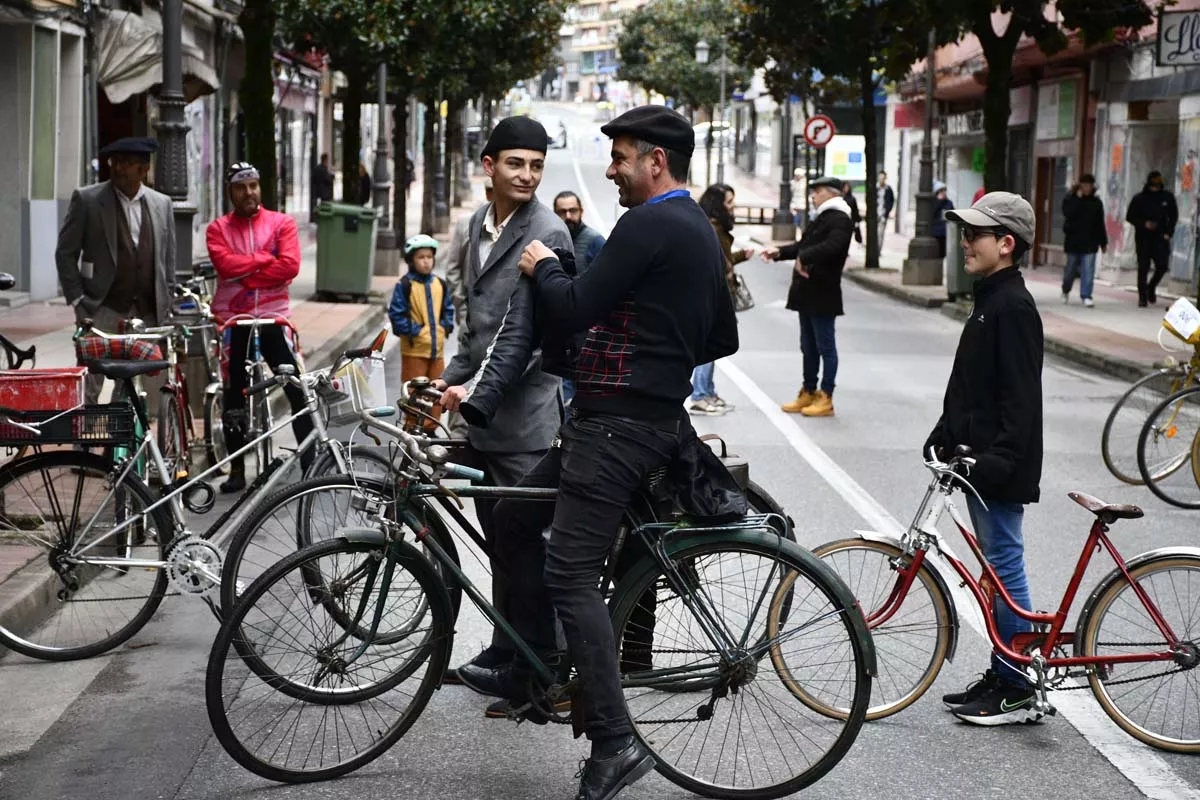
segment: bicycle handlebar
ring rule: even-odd
[[[440,466],[446,477],[450,478],[467,480],[473,483],[482,483],[485,478],[484,472],[480,470],[452,463],[446,463]]]
[[[271,376],[273,377],[259,383],[248,386],[244,391],[244,395],[248,397],[268,389],[274,386],[283,384],[287,382],[288,376]]]
[[[219,325],[218,329],[223,334],[228,327],[256,327],[266,325],[276,325],[287,328],[298,335],[298,331],[290,320],[281,316],[257,317],[245,314],[238,314],[227,319]]]

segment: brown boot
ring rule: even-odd
[[[800,413],[817,399],[817,393],[802,389],[798,394],[794,401],[781,405],[782,411],[789,413]]]
[[[823,391],[818,391],[814,401],[802,409],[800,413],[807,417],[825,417],[834,415],[834,408],[831,395]]]

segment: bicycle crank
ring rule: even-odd
[[[223,560],[223,552],[210,541],[191,535],[175,542],[171,547],[167,556],[167,572],[169,580],[181,594],[197,597],[203,597],[219,586]]]

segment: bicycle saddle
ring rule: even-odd
[[[82,363],[91,371],[114,380],[129,379],[137,376],[170,368],[170,362],[158,360],[149,361],[135,360],[87,360]]]
[[[1067,495],[1080,505],[1099,517],[1102,522],[1110,523],[1118,519],[1135,519],[1144,516],[1143,510],[1138,506],[1127,504],[1108,504],[1092,496],[1078,492],[1071,492]]]

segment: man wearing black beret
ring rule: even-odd
[[[137,316],[153,325],[169,316],[176,266],[176,239],[171,198],[146,186],[152,153],[157,151],[157,143],[149,137],[129,137],[109,143],[98,155],[109,160],[110,180],[74,191],[59,236],[56,251],[56,265],[65,298],[75,309],[77,319],[91,318],[98,329],[114,333],[120,321]],[[95,403],[105,379],[98,375],[89,375],[85,391],[86,402]]]
[[[522,480],[521,485],[559,488],[551,522],[531,503],[502,502],[496,509],[499,557],[511,573],[509,618],[523,638],[541,653],[555,648],[554,611],[558,613],[580,681],[583,718],[593,752],[580,782],[576,800],[608,800],[653,769],[653,757],[634,739],[623,697],[613,627],[598,584],[624,512],[648,474],[671,461],[690,422],[683,410],[693,367],[736,352],[738,343],[735,315],[726,283],[724,257],[711,224],[685,188],[694,140],[691,125],[675,111],[658,105],[632,109],[601,129],[613,139],[607,177],[617,185],[625,213],[586,272],[573,276],[546,243],[534,240],[524,249],[519,266],[537,293],[537,324],[543,337],[581,337],[572,375],[576,389],[570,417],[559,431],[559,444]],[[518,701],[531,690],[529,668],[519,657],[512,670],[477,688]],[[653,666],[626,658],[620,666],[627,671],[649,670]],[[548,522],[552,531],[548,544],[541,533]]]

